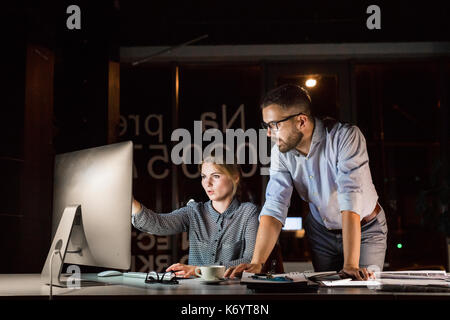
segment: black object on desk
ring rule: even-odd
[[[173,284],[177,284],[179,283],[177,279],[176,280],[176,276],[175,272],[171,271],[170,272],[158,273],[154,271],[152,271],[147,274],[146,280],[145,278],[145,283],[152,283]]]
[[[403,285],[393,284],[382,284],[378,289],[377,287],[377,291],[400,292],[422,292],[445,293],[450,293],[450,287],[445,286],[433,285],[406,285],[408,284]]]
[[[319,283],[319,282],[324,281],[332,281],[345,279],[350,277],[342,273],[334,272],[323,272],[325,273],[315,274],[317,275],[307,277],[308,280]]]
[[[254,290],[258,293],[292,293],[315,292],[318,290],[318,284],[311,281],[296,281],[288,275],[276,275],[269,273],[258,273],[251,276],[250,278],[254,280],[262,280],[260,281],[246,281],[244,282],[247,286],[248,289]]]
[[[273,281],[288,282],[292,282],[293,280],[293,279],[287,276],[277,276],[275,277],[271,274],[255,274],[251,276],[252,279],[261,280]]]

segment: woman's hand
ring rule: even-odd
[[[170,271],[174,271],[176,275],[177,276],[181,276],[185,278],[188,278],[192,276],[195,276],[195,270],[197,266],[186,265],[184,264],[177,263],[170,266],[166,269],[166,272]]]
[[[132,214],[135,214],[141,211],[142,207],[142,206],[139,202],[134,199],[134,196],[132,199]]]

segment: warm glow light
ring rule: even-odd
[[[304,238],[305,234],[305,229],[300,229],[302,230],[296,230],[295,233],[295,237],[298,238]]]
[[[307,87],[315,87],[317,83],[318,82],[314,79],[307,79],[305,83]]]

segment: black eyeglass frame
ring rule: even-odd
[[[294,117],[301,115],[305,115],[304,113],[300,112],[300,113],[292,115],[277,121],[271,121],[268,123],[263,122],[265,121],[261,121],[261,126],[262,124],[263,129],[266,129],[271,128],[269,129],[274,130],[278,131],[279,130],[278,125],[279,123],[284,122]],[[275,125],[276,129],[272,128],[273,125]]]
[[[153,283],[172,284],[177,284],[179,283],[177,279],[176,278],[175,273],[174,271],[164,272],[161,277],[158,275],[160,274],[154,271],[150,271],[149,273],[148,271],[145,281],[145,283]],[[164,279],[167,273],[168,274],[174,275],[170,280]],[[156,274],[156,278],[152,276]]]

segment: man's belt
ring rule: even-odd
[[[375,208],[371,214],[365,217],[361,220],[361,227],[362,227],[373,220],[381,211],[381,206],[377,203],[376,207]],[[329,229],[328,231],[336,234],[340,234],[342,233],[342,229]]]
[[[365,217],[361,220],[361,227],[373,220],[381,211],[381,208],[378,202],[375,208],[371,214]]]

